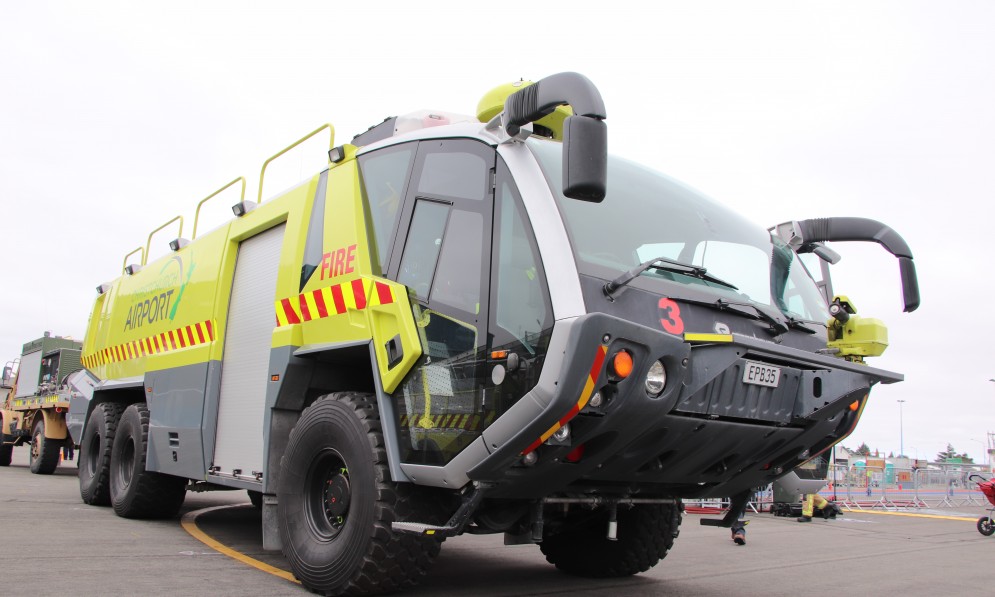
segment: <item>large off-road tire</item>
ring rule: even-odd
[[[391,482],[379,416],[373,398],[365,394],[337,393],[322,397],[304,411],[291,433],[281,464],[281,476],[278,492],[278,523],[284,552],[294,573],[307,589],[325,595],[371,595],[391,592],[413,585],[423,576],[440,551],[441,541],[435,538],[392,532],[392,521],[408,521],[441,525],[454,510],[450,492]]]
[[[6,467],[10,465],[12,461],[13,444],[6,444],[6,445],[2,443],[2,434],[0,434],[0,467]]]
[[[149,419],[149,413],[145,403],[136,403],[127,407],[121,416],[113,441],[110,468],[110,499],[116,515],[128,518],[170,518],[177,514],[185,498],[186,479],[145,470],[147,458]]]
[[[619,507],[617,513],[617,541],[607,539],[608,523],[608,514],[606,510],[588,511],[579,510],[568,518],[566,525],[555,533],[545,537],[539,547],[547,560],[562,571],[572,575],[595,578],[622,577],[646,571],[665,557],[672,546],[681,520],[680,513],[674,518],[674,506],[666,504],[642,504],[631,508]],[[672,524],[675,519],[677,528]]]
[[[44,419],[40,417],[35,424],[32,435],[29,458],[30,471],[35,474],[52,474],[58,467],[63,440],[57,440],[45,438],[45,428]]]
[[[122,404],[106,402],[96,406],[90,416],[82,435],[79,456],[77,461],[81,497],[84,503],[92,505],[110,506],[110,465],[114,436],[124,408]]]

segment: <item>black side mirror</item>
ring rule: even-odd
[[[581,116],[571,116],[564,121],[563,156],[563,194],[570,198],[594,202],[602,202],[606,194],[607,170],[607,128],[603,120]]]

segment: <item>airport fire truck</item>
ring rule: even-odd
[[[72,398],[77,395],[85,402],[90,396],[96,381],[81,365],[81,341],[52,335],[47,332],[42,337],[24,344],[21,357],[6,364],[0,379],[0,391],[5,393],[0,408],[0,466],[11,465],[14,446],[30,445],[29,462],[30,472],[38,474],[51,474],[59,465],[64,447],[73,448],[78,444],[80,425],[76,425],[71,433],[68,416]]]
[[[148,243],[125,257],[122,276],[99,287],[83,346],[83,364],[100,380],[90,401],[82,401],[80,488],[85,503],[110,504],[121,517],[175,516],[189,487],[243,488],[261,496],[263,547],[283,550],[297,578],[310,590],[325,594],[374,594],[408,587],[424,574],[446,538],[463,533],[504,533],[507,543],[536,543],[548,561],[569,574],[606,578],[640,573],[664,558],[678,534],[684,498],[746,496],[838,442],[855,427],[873,384],[898,382],[903,376],[864,364],[888,343],[883,323],[856,315],[851,300],[832,296],[806,266],[835,260],[827,241],[877,241],[900,260],[906,312],[919,304],[911,252],[898,234],[880,223],[853,217],[795,221],[767,230],[652,169],[606,155],[605,107],[596,87],[580,74],[562,73],[541,80],[503,85],[484,95],[475,117],[430,111],[390,118],[338,146],[326,124],[311,135],[330,134],[328,168],[293,188],[263,202],[264,163],[256,201],[242,195],[232,220],[205,234],[175,238],[166,257],[148,262]]]

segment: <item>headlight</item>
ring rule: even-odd
[[[650,395],[655,397],[662,393],[666,384],[666,371],[664,365],[658,360],[652,364],[647,373],[645,384],[646,390]]]
[[[604,401],[602,394],[600,392],[595,392],[592,396],[589,401],[589,406],[593,408],[599,408],[603,405]]]

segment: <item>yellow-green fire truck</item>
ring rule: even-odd
[[[824,293],[801,259],[833,260],[826,240],[876,241],[897,255],[901,264],[907,312],[919,305],[911,253],[898,235],[879,223],[858,219],[804,220],[764,231],[721,205],[646,167],[606,155],[605,108],[597,88],[580,74],[566,73],[502,86],[483,96],[475,117],[428,111],[388,119],[340,146],[330,141],[328,168],[290,190],[263,202],[264,164],[257,201],[240,200],[231,221],[201,236],[175,239],[167,256],[147,263],[148,243],[115,281],[100,285],[84,342],[83,363],[100,380],[84,412],[79,486],[85,503],[110,505],[124,517],[170,517],[178,511],[188,487],[243,488],[261,497],[263,545],[286,554],[294,573],[309,590],[325,594],[390,592],[418,581],[450,535],[503,532],[508,543],[538,543],[547,560],[567,573],[596,577],[624,576],[644,571],[665,557],[679,531],[682,498],[745,496],[837,442],[855,427],[872,385],[903,378],[861,362],[882,350],[888,338],[881,322],[854,315],[851,302]]]
[[[86,404],[96,381],[81,365],[81,341],[52,335],[47,332],[42,337],[24,344],[20,358],[7,364],[0,379],[0,393],[3,397],[0,407],[0,466],[11,465],[14,446],[30,445],[29,462],[30,472],[38,474],[51,474],[58,466],[63,455],[63,447],[72,448],[77,445],[81,429],[80,424],[70,425],[69,409],[74,395],[83,399],[76,404]]]

